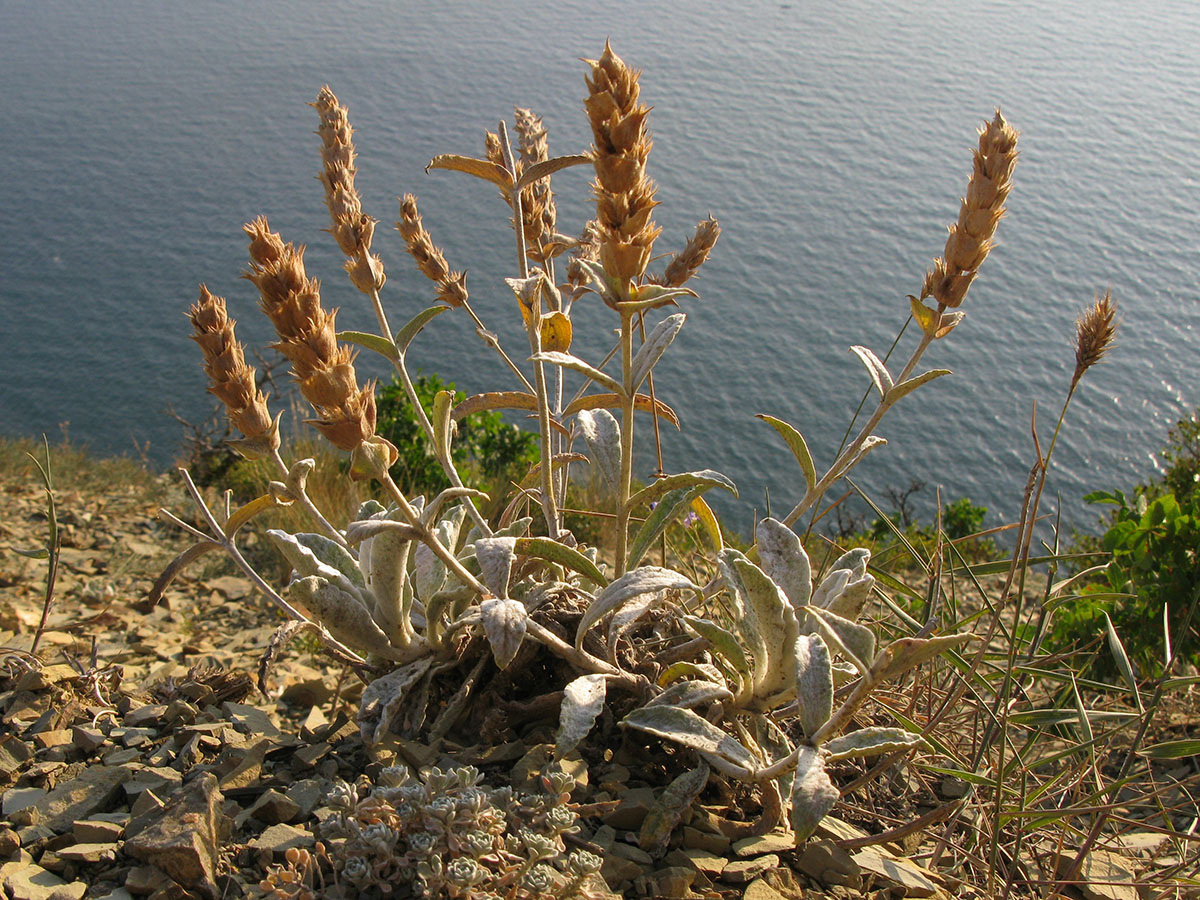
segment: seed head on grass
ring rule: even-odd
[[[332,222],[331,233],[348,259],[345,266],[353,284],[362,292],[369,295],[382,289],[386,279],[381,257],[369,253],[376,221],[363,213],[360,196],[355,185],[355,151],[347,108],[341,105],[327,84],[322,88],[316,101],[310,105],[317,109],[321,120],[318,132],[321,138],[323,170],[320,176]]]
[[[993,238],[999,221],[1005,213],[1004,205],[1012,184],[1011,177],[1018,158],[1017,146],[1018,134],[997,110],[994,119],[981,127],[978,148],[974,154],[974,167],[965,196],[962,200],[958,222],[950,227],[943,257],[935,259],[933,268],[926,274],[921,299],[932,296],[941,307],[956,308],[961,304],[982,263],[993,246]]]
[[[710,216],[697,225],[695,233],[682,250],[675,254],[667,266],[663,274],[655,279],[657,283],[670,287],[680,287],[693,277],[707,259],[721,232],[720,226],[714,218]]]
[[[269,453],[280,446],[277,424],[270,416],[265,396],[257,386],[255,369],[245,363],[243,347],[235,337],[235,320],[228,317],[225,300],[211,293],[201,284],[199,300],[189,309],[188,315],[193,327],[192,339],[201,347],[204,358],[204,368],[211,382],[209,389],[226,407],[231,424],[247,439],[237,446],[247,456],[256,455],[255,450]]]
[[[422,221],[415,196],[407,193],[400,201],[400,219],[394,224],[403,238],[409,253],[417,263],[419,270],[437,286],[437,299],[448,306],[456,308],[462,307],[468,299],[465,272],[451,271],[441,250],[435,246]]]
[[[266,218],[260,217],[243,227],[250,239],[250,269],[245,275],[259,290],[261,308],[271,321],[280,339],[273,346],[292,363],[292,371],[303,395],[314,408],[319,418],[310,421],[324,437],[340,449],[352,452],[375,434],[376,412],[373,384],[359,388],[353,364],[354,354],[351,348],[337,344],[335,321],[336,310],[327,312],[321,305],[318,280],[306,276],[303,260],[303,249],[282,241],[278,234],[271,232]]]
[[[639,72],[628,67],[607,45],[600,60],[587,60],[592,69],[587,81],[589,93],[585,103],[593,134],[592,156],[597,178],[594,187],[601,238],[599,258],[605,272],[627,291],[629,285],[642,277],[650,260],[654,241],[661,230],[649,219],[656,204],[654,184],[645,177],[645,166],[652,144],[645,126],[649,108],[639,102]]]
[[[1111,297],[1111,291],[1106,291],[1102,297],[1098,297],[1095,303],[1083,311],[1076,322],[1076,364],[1071,384],[1077,383],[1087,369],[1100,362],[1106,353],[1114,343],[1117,328],[1116,313],[1116,304]]]

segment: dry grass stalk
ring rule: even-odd
[[[707,219],[698,223],[694,234],[683,249],[676,254],[668,264],[663,274],[655,279],[657,283],[671,287],[680,287],[693,277],[701,266],[707,259],[721,232],[718,222],[710,215]]]
[[[465,272],[451,271],[441,250],[435,246],[422,221],[415,196],[407,193],[400,201],[400,219],[394,224],[403,238],[409,253],[415,260],[421,272],[437,285],[437,299],[448,306],[457,308],[463,306],[468,300]]]
[[[262,442],[267,452],[278,449],[280,441],[276,422],[271,419],[264,394],[257,387],[256,370],[245,362],[243,347],[235,338],[236,322],[227,315],[225,300],[211,293],[201,284],[199,299],[189,310],[188,315],[194,330],[191,337],[202,348],[205,371],[211,382],[209,389],[226,407],[231,424],[251,442]]]
[[[1116,318],[1117,309],[1109,290],[1093,304],[1083,312],[1076,322],[1076,363],[1072,383],[1077,383],[1086,370],[1099,362],[1114,343],[1117,325]]]
[[[320,176],[332,222],[330,231],[341,249],[349,258],[345,266],[354,285],[362,292],[369,295],[380,290],[386,281],[382,260],[378,255],[372,256],[370,250],[376,221],[363,213],[360,196],[355,186],[355,151],[347,108],[341,105],[327,84],[322,88],[316,101],[311,104],[318,111],[320,118],[318,133],[322,140],[322,156],[323,170]]]
[[[652,144],[645,126],[649,108],[639,102],[639,72],[628,67],[607,45],[600,60],[588,60],[592,72],[587,79],[589,94],[585,101],[594,139],[592,155],[597,178],[594,186],[601,237],[599,259],[606,272],[627,292],[629,285],[642,277],[650,260],[654,241],[661,230],[649,219],[655,206],[655,185],[645,177],[645,166]]]
[[[942,307],[956,308],[961,304],[983,261],[991,250],[996,227],[1005,210],[1004,204],[1011,188],[1011,177],[1017,161],[1018,132],[1010,127],[998,110],[993,120],[980,129],[979,145],[974,155],[974,170],[970,179],[966,195],[962,200],[958,222],[950,227],[943,257],[935,259],[933,269],[927,273],[922,293],[922,299],[932,296]]]
[[[292,363],[292,370],[303,395],[315,409],[319,418],[310,422],[333,444],[343,450],[353,451],[375,433],[376,413],[373,385],[358,388],[353,362],[355,353],[348,347],[337,345],[335,322],[336,311],[325,311],[321,305],[318,280],[307,277],[303,262],[303,249],[282,241],[278,234],[271,232],[266,218],[260,217],[243,227],[250,239],[250,271],[245,275],[260,291],[260,306],[273,324],[280,340],[272,345]]]

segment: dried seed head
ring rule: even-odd
[[[701,265],[706,261],[721,232],[720,225],[710,216],[697,225],[695,233],[684,248],[671,259],[662,276],[655,279],[657,283],[671,287],[680,287],[696,274]]]
[[[354,353],[348,348],[337,344],[335,323],[336,311],[326,311],[321,305],[318,281],[307,277],[303,262],[303,251],[271,232],[265,218],[260,217],[243,228],[250,238],[250,268],[246,275],[259,289],[261,307],[271,321],[280,339],[274,345],[292,364],[292,374],[299,384],[302,394],[313,406],[319,418],[310,422],[328,439],[342,450],[352,451],[374,434],[376,424],[373,384],[359,390],[353,366]]]
[[[461,307],[468,299],[465,273],[450,270],[441,250],[435,246],[422,221],[415,196],[407,193],[400,201],[400,218],[395,224],[420,271],[437,286],[437,299],[450,307]]]
[[[209,391],[219,398],[226,407],[232,425],[251,441],[265,441],[268,451],[279,448],[278,432],[268,410],[265,396],[257,387],[255,369],[245,363],[243,347],[236,339],[234,329],[236,322],[227,316],[225,300],[210,293],[205,286],[201,284],[199,299],[188,311],[193,328],[192,338],[201,346],[204,358],[204,368],[211,382]]]
[[[607,273],[620,284],[627,285],[642,277],[651,255],[653,243],[660,231],[649,218],[654,206],[655,186],[645,178],[645,166],[652,144],[646,129],[649,108],[639,103],[638,72],[629,68],[607,45],[600,60],[587,61],[591,68],[587,81],[589,94],[585,101],[594,140],[592,156],[597,178],[594,188],[597,200],[598,219],[602,232],[599,258]]]
[[[1106,291],[1104,295],[1082,313],[1076,323],[1076,364],[1073,376],[1073,383],[1078,381],[1086,370],[1099,362],[1114,343],[1117,327],[1116,314],[1117,310],[1110,291]]]
[[[1017,161],[1018,133],[1008,125],[997,109],[994,119],[981,127],[978,147],[974,152],[974,166],[966,194],[961,203],[959,220],[950,227],[943,257],[936,259],[933,268],[927,273],[921,299],[932,296],[941,306],[954,308],[960,305],[979,268],[994,245],[993,239],[999,221],[1005,213],[1004,205],[1011,187],[1011,177]]]

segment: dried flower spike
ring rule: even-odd
[[[720,225],[710,216],[698,224],[694,234],[685,247],[672,258],[662,275],[655,279],[657,283],[670,287],[680,287],[694,276],[700,267],[707,259],[721,232]]]
[[[434,245],[428,232],[424,227],[414,194],[406,194],[400,201],[400,218],[395,224],[403,239],[409,252],[417,263],[419,270],[437,286],[437,299],[451,307],[462,307],[468,298],[465,272],[451,272],[441,250]]]
[[[321,305],[318,281],[307,277],[303,262],[303,249],[282,241],[278,234],[271,232],[266,218],[260,217],[243,227],[250,239],[250,270],[245,276],[259,288],[261,307],[272,323],[280,339],[274,345],[292,364],[292,371],[304,397],[312,404],[320,418],[311,422],[330,442],[341,449],[352,452],[375,433],[376,413],[373,385],[358,388],[351,349],[337,344],[335,323],[336,311],[326,312]]]
[[[1098,297],[1095,303],[1086,309],[1076,321],[1076,363],[1072,382],[1077,383],[1085,371],[1099,362],[1114,343],[1117,326],[1116,315],[1117,309],[1109,290],[1102,297]]]
[[[331,233],[344,253],[349,257],[345,267],[355,287],[368,295],[381,289],[386,279],[381,257],[369,254],[376,221],[362,212],[361,201],[355,185],[355,151],[346,107],[342,106],[327,84],[322,88],[316,101],[310,105],[316,108],[320,116],[319,134],[322,140],[322,154],[323,170],[320,176],[332,222]]]
[[[249,456],[276,451],[280,444],[277,425],[271,418],[264,394],[257,388],[255,368],[246,364],[243,349],[235,335],[235,320],[228,317],[225,300],[211,293],[201,284],[199,300],[189,309],[188,315],[194,330],[191,338],[201,346],[204,358],[204,368],[211,382],[209,391],[219,398],[226,407],[231,424],[247,438],[238,444],[240,451]]]
[[[544,245],[554,235],[557,222],[557,216],[549,176],[527,186],[521,191],[522,219],[528,255],[544,265],[548,256]],[[547,134],[542,119],[528,109],[515,107],[515,125],[518,136],[522,168],[526,168],[549,160]]]
[[[592,72],[587,79],[589,92],[585,105],[592,128],[594,143],[592,156],[597,178],[594,186],[601,237],[599,259],[605,271],[627,292],[629,285],[643,275],[650,259],[654,241],[661,230],[649,219],[656,204],[654,184],[645,177],[645,165],[652,145],[645,123],[650,108],[639,102],[638,72],[629,68],[606,44],[604,55],[597,61],[588,60]]]
[[[1011,177],[1018,158],[1017,146],[1018,134],[997,110],[994,119],[981,128],[978,148],[974,154],[974,168],[966,194],[961,203],[959,221],[950,227],[943,257],[936,259],[932,270],[927,273],[921,298],[933,297],[942,307],[955,308],[961,304],[983,261],[990,251],[998,222],[1005,212],[1004,204],[1011,188]]]

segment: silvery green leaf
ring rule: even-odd
[[[345,591],[320,576],[307,576],[291,583],[288,588],[288,594],[311,613],[336,639],[346,644],[388,658],[396,658],[398,654],[386,635],[375,622],[367,608],[355,595]]]
[[[782,589],[794,609],[798,610],[810,602],[812,595],[812,575],[810,561],[798,536],[785,524],[773,518],[764,518],[759,524],[756,535],[760,566],[770,579]]]
[[[622,720],[622,725],[635,728],[693,749],[705,755],[709,762],[727,774],[754,773],[759,767],[759,762],[742,744],[712,723],[691,711],[668,706],[637,708]]]
[[[812,457],[805,440],[799,431],[783,420],[764,414],[756,414],[756,416],[771,425],[783,438],[793,453],[802,470],[808,490],[812,490],[816,485],[818,480],[814,463]]]
[[[567,167],[591,163],[593,158],[589,155],[572,155],[547,159],[530,166],[523,170],[511,189],[513,191],[519,191],[524,187],[549,176]]]
[[[384,529],[360,545],[360,566],[364,567],[367,583],[375,602],[374,614],[382,629],[393,639],[405,643],[411,633],[410,613],[411,591],[407,582],[407,568],[412,542],[405,529]],[[370,522],[381,525],[402,525],[385,518],[390,515],[400,516],[399,511],[380,510]]]
[[[528,616],[526,609],[519,601],[495,598],[489,598],[482,601],[479,606],[479,612],[486,637],[491,645],[493,656],[499,669],[504,669],[511,663],[519,649],[526,632]]]
[[[650,503],[672,490],[696,486],[711,487],[721,487],[729,491],[734,497],[738,496],[736,487],[732,481],[725,476],[713,470],[702,470],[693,472],[681,473],[657,479],[651,484],[631,496],[628,502],[628,508],[632,510],[641,505]]]
[[[952,373],[947,369],[934,369],[895,385],[889,390],[885,399],[889,406],[893,404],[917,388],[937,378]]]
[[[851,579],[853,573],[848,569],[834,569],[827,574],[813,593],[812,605],[821,608],[826,608],[830,599],[839,596]]]
[[[719,683],[725,680],[721,671],[714,665],[683,660],[670,664],[658,676],[658,685],[666,686],[683,678],[692,677],[702,680]]]
[[[699,635],[709,640],[717,654],[728,662],[748,683],[752,678],[752,666],[736,636],[710,620],[685,615],[682,617],[685,624]]]
[[[308,546],[301,542],[300,535],[294,535],[275,529],[269,529],[267,534],[281,551],[294,570],[300,577],[318,576],[339,587],[344,591],[356,597],[360,596],[357,584],[330,562],[324,561]],[[360,572],[358,578],[360,582],[362,577]],[[357,571],[357,562],[353,568]]]
[[[874,756],[899,750],[926,745],[921,735],[896,727],[884,727],[872,726],[833,738],[824,745],[831,762],[849,758]]]
[[[1140,710],[1144,709],[1134,670],[1123,644],[1107,612],[1103,612],[1107,640],[1109,648],[1115,659],[1118,668],[1130,688],[1136,707]]]
[[[516,555],[515,549],[517,538],[511,537],[478,538],[474,544],[476,556],[484,583],[495,596],[502,598],[508,598],[508,585]]]
[[[431,419],[433,441],[436,458],[440,461],[450,460],[450,448],[455,426],[451,414],[454,404],[454,391],[440,390],[435,394]]]
[[[677,313],[667,317],[657,324],[647,336],[644,342],[635,355],[632,364],[632,382],[627,393],[635,394],[654,366],[674,339],[686,320],[685,314]]]
[[[425,309],[412,318],[395,336],[395,343],[401,354],[406,352],[413,339],[435,317],[446,311],[450,307],[439,305]]]
[[[833,613],[853,621],[858,619],[871,594],[876,582],[874,576],[868,574],[847,583],[838,595],[827,598],[824,608]]]
[[[362,502],[359,506],[355,516],[355,520],[364,520],[373,518],[379,514],[386,512],[385,507],[375,499],[369,499]]]
[[[625,392],[617,380],[592,366],[583,360],[570,354],[559,351],[546,351],[529,356],[530,361],[549,363],[577,371],[616,394],[625,397]]]
[[[752,690],[757,681],[757,672],[769,654],[767,641],[753,605],[747,602],[747,591],[740,571],[734,563],[747,557],[736,549],[728,548],[717,553],[718,566],[729,589],[729,595],[734,614],[734,620],[740,642],[748,649],[747,657],[753,668],[750,681]]]
[[[607,680],[605,675],[592,674],[578,677],[566,685],[560,711],[560,721],[556,741],[555,757],[561,759],[575,748],[591,729],[604,706]]]
[[[869,452],[876,448],[887,444],[887,440],[878,436],[873,435],[865,438],[855,455],[838,471],[838,478],[842,477],[849,473]]]
[[[644,851],[655,853],[664,849],[673,832],[709,781],[710,767],[702,760],[699,766],[676,777],[657,800],[644,819],[639,835],[638,845]]]
[[[575,641],[576,648],[581,648],[586,632],[606,615],[639,596],[653,592],[673,589],[696,591],[700,589],[683,575],[668,569],[652,566],[646,566],[631,570],[598,593],[585,612],[578,626]]]
[[[707,488],[702,485],[688,488],[680,488],[670,491],[659,501],[654,509],[642,524],[630,545],[627,562],[628,567],[636,566],[650,547],[663,532],[672,520],[689,509],[693,500],[704,492]]]
[[[615,495],[619,489],[620,479],[620,427],[615,417],[607,409],[581,410],[576,417],[591,456],[609,488]]]
[[[819,748],[803,745],[800,750],[792,791],[790,821],[798,846],[812,835],[820,821],[825,817],[841,796],[826,772],[824,754]]]
[[[870,661],[875,659],[876,638],[873,632],[868,628],[811,605],[806,608],[806,612],[828,644],[848,658],[862,674],[866,674],[871,665]]]
[[[794,745],[788,736],[775,722],[772,716],[759,715],[751,718],[747,723],[760,754],[768,761],[777,761],[785,759],[793,753]],[[789,770],[776,780],[781,799],[790,797],[794,778],[794,770]]]
[[[447,572],[444,564],[425,543],[417,544],[414,554],[414,584],[418,598],[424,603],[445,585]],[[453,552],[458,545],[458,541],[466,511],[462,506],[456,506],[439,522],[434,531],[439,542]]]
[[[778,586],[758,567],[743,557],[733,559],[732,564],[739,575],[747,607],[752,609],[766,649],[765,654],[754,659],[754,696],[763,698],[793,689],[795,685],[795,656],[793,648],[799,635],[799,626],[795,611]]]
[[[851,571],[853,580],[859,578],[866,574],[871,552],[869,548],[860,547],[851,549],[841,556],[830,566],[830,570],[847,569]]]
[[[413,684],[426,674],[432,664],[432,657],[426,656],[406,664],[390,673],[374,680],[363,691],[359,708],[358,721],[363,741],[369,745],[379,743],[391,733],[396,714],[407,697]]]
[[[832,662],[828,647],[820,635],[802,635],[796,643],[797,700],[800,724],[806,736],[812,736],[832,715],[834,692]]]
[[[685,709],[690,709],[732,699],[733,693],[722,685],[705,680],[688,680],[676,682],[668,687],[660,694],[649,701],[647,707],[664,705]]]
[[[893,388],[894,382],[885,365],[868,347],[856,345],[849,349],[863,362],[875,386],[879,391],[882,399]]]
[[[667,591],[657,591],[642,596],[625,604],[614,612],[610,619],[607,634],[607,641],[610,661],[615,659],[615,652],[618,641],[624,632],[634,625],[644,614],[658,605],[667,595]]]
[[[873,664],[872,670],[878,680],[893,678],[940,655],[943,651],[954,648],[966,642],[979,639],[975,634],[959,633],[928,638],[901,638],[885,647]]]
[[[380,335],[355,331],[341,331],[336,334],[338,340],[356,345],[373,351],[394,362],[399,358],[395,345]]]
[[[533,538],[517,538],[515,548],[516,553],[521,556],[538,558],[559,564],[580,574],[601,588],[609,582],[596,564],[594,560],[575,549],[548,538],[535,537]]]
[[[594,284],[598,294],[610,307],[622,301],[621,292],[621,287],[615,279],[610,278],[598,261],[594,261],[579,257],[575,257],[574,261],[588,272]]]

